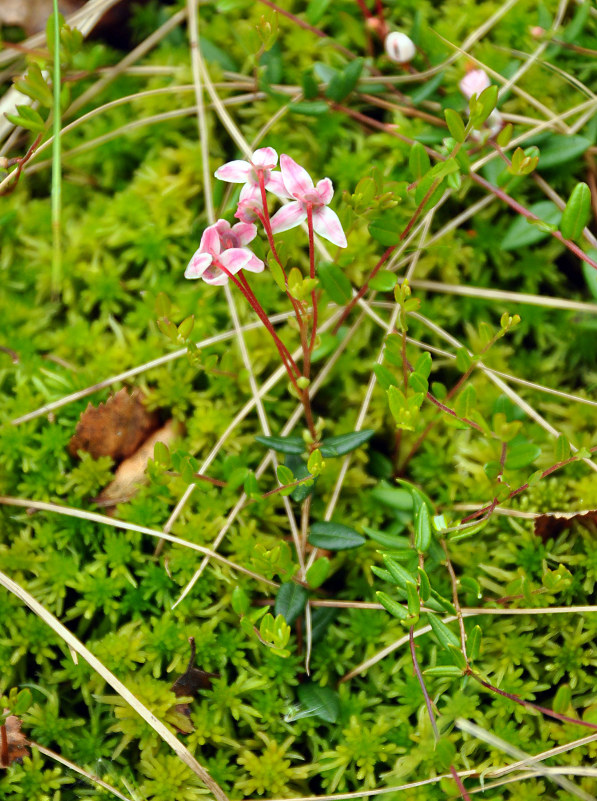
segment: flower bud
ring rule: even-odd
[[[386,36],[384,44],[385,51],[388,57],[393,61],[397,63],[406,63],[411,61],[414,57],[416,53],[416,49],[414,43],[405,33],[394,31]]]
[[[482,69],[476,69],[468,72],[460,82],[459,87],[464,96],[469,100],[473,94],[478,96],[487,88],[492,84],[486,72]]]

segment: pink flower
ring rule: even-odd
[[[481,69],[469,71],[460,82],[459,87],[461,91],[468,100],[474,94],[478,96],[487,88],[491,85],[490,79],[485,71]]]
[[[202,278],[206,283],[214,285],[222,285],[228,283],[228,275],[224,270],[233,275],[244,269],[256,273],[264,271],[264,263],[253,254],[251,250],[242,246],[253,240],[256,235],[256,228],[253,224],[239,223],[232,226],[225,220],[219,220],[215,224],[206,228],[203,233],[199,247],[192,257],[184,273],[186,279]]]
[[[252,154],[250,161],[234,160],[226,163],[216,170],[215,177],[223,181],[234,183],[245,183],[244,189],[249,189],[253,195],[260,197],[259,178],[259,172],[263,173],[265,188],[280,197],[288,197],[280,173],[272,171],[278,161],[278,154],[273,148],[267,147],[258,149]]]
[[[328,206],[333,196],[333,184],[329,178],[321,179],[315,187],[309,174],[289,156],[283,154],[280,159],[282,177],[287,191],[295,200],[282,208],[272,217],[271,222],[272,231],[276,233],[288,230],[302,223],[307,217],[307,211],[309,204],[312,210],[313,228],[316,233],[340,247],[347,247],[347,242],[339,218]]]

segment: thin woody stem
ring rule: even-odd
[[[409,630],[409,639],[410,649],[414,670],[423,694],[425,702],[434,734],[435,740],[439,740],[439,734],[431,700],[427,691],[422,673],[419,666],[415,648],[414,635],[414,628],[412,625]]]
[[[358,302],[364,295],[368,289],[369,283],[389,258],[396,248],[398,246],[394,245],[387,248],[375,266],[362,286],[354,297],[349,302],[344,309],[339,319],[333,329],[333,334],[336,334],[346,318]]]

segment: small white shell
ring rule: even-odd
[[[387,35],[384,42],[385,52],[391,60],[397,63],[406,63],[411,61],[414,57],[416,53],[416,49],[414,44],[410,38],[402,32],[394,31]]]

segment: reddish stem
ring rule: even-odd
[[[461,797],[465,801],[471,801],[470,796],[466,790],[462,781],[459,775],[453,766],[454,765],[450,765],[450,771],[459,790]]]
[[[313,313],[313,319],[310,344],[308,350],[308,354],[305,354],[305,375],[309,378],[310,368],[310,357],[314,347],[316,337],[318,321],[317,296],[314,288],[311,293],[311,297]],[[307,206],[307,215],[309,246],[310,274],[310,278],[315,279],[315,263],[314,259],[315,255],[314,242],[312,203],[308,201]]]
[[[412,625],[409,630],[409,639],[410,649],[414,670],[423,694],[432,727],[436,741],[439,740],[439,734],[431,700],[427,691],[422,673],[419,666],[416,653],[414,638],[414,628]]]
[[[2,724],[0,727],[0,767],[8,767],[9,763],[8,742],[7,736],[6,725]]]

